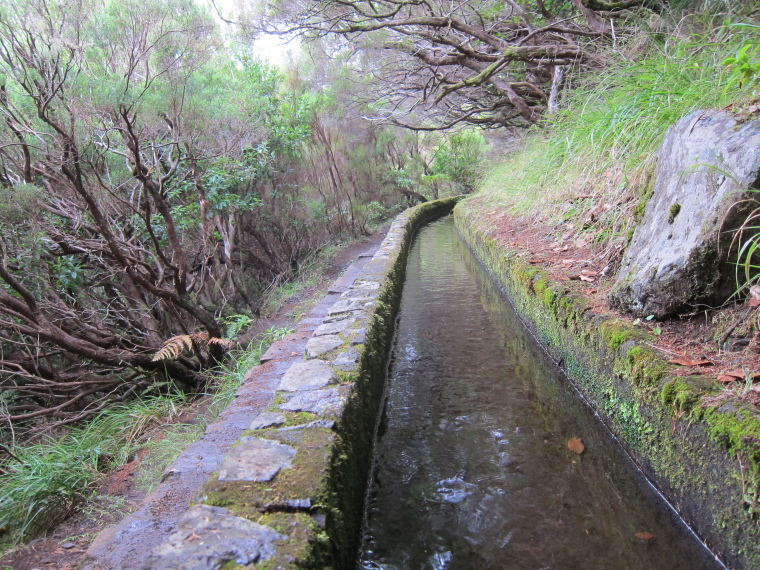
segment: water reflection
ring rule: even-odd
[[[523,330],[511,309],[456,235],[449,218],[424,227],[411,250],[385,410],[381,421],[360,566],[365,569],[609,569],[693,569],[715,567],[711,559],[662,513],[609,446],[585,409],[551,362]],[[582,437],[588,450],[580,457],[573,454],[565,447],[569,437]],[[646,543],[633,535],[646,530],[656,538]]]

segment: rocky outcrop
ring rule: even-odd
[[[737,288],[729,256],[736,256],[736,248],[729,252],[733,236],[749,212],[759,205],[755,200],[758,195],[751,190],[760,190],[760,119],[739,124],[731,115],[722,111],[696,111],[679,121],[668,130],[658,153],[657,177],[641,223],[637,228],[624,257],[619,275],[610,297],[612,306],[641,317],[652,315],[659,318],[723,303]]]

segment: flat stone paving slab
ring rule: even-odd
[[[347,329],[356,320],[349,318],[322,324],[314,331],[313,335],[315,336],[334,335]]]
[[[142,566],[142,570],[216,570],[231,561],[242,566],[264,561],[274,556],[276,551],[275,542],[287,538],[269,527],[257,524],[242,518],[230,515],[224,508],[202,505],[196,505],[181,518],[175,530],[168,539],[153,551]]]
[[[219,471],[218,481],[270,481],[280,470],[292,467],[292,460],[296,453],[295,448],[267,439],[245,436],[240,439],[240,443],[233,448],[224,460]]]
[[[321,360],[310,360],[303,362],[297,362],[293,363],[284,376],[280,384],[278,389],[282,391],[298,391],[319,389],[338,381],[338,377],[333,371],[329,364]],[[307,351],[309,346],[307,342]]]
[[[286,423],[286,417],[282,414],[270,412],[262,412],[253,420],[249,426],[248,430],[256,430],[265,429],[269,427],[275,427],[283,425]]]
[[[325,336],[314,337],[310,338],[305,347],[306,353],[310,358],[315,358],[342,345],[343,341],[338,336],[332,335],[323,335]]]
[[[348,393],[348,386],[340,386],[338,387],[297,393],[294,397],[279,406],[281,410],[298,412],[303,411],[315,413],[319,415],[333,415],[338,413],[342,408]]]
[[[361,310],[363,306],[362,303],[354,299],[342,299],[329,308],[327,312],[329,316]]]

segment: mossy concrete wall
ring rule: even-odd
[[[676,377],[671,375],[672,367],[646,344],[654,340],[648,333],[624,321],[595,314],[584,298],[549,280],[546,274],[509,249],[477,214],[477,206],[463,200],[454,210],[456,226],[467,243],[500,284],[522,318],[558,361],[562,363],[577,386],[643,472],[717,556],[730,568],[760,569],[760,534],[758,492],[760,488],[760,420],[754,407],[736,400],[727,400],[715,407],[702,407],[703,396],[721,388],[703,376]]]
[[[331,568],[342,570],[356,567],[374,437],[385,386],[387,366],[404,279],[407,255],[414,233],[421,224],[451,212],[459,198],[450,198],[422,204],[397,216],[378,252],[365,264],[353,282],[327,310],[316,329],[305,345],[305,355],[286,354],[284,359],[290,361],[269,408],[255,417],[199,494],[195,504],[177,526],[177,530],[151,554],[149,568]],[[219,538],[224,533],[246,538]]]

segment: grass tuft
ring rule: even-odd
[[[171,424],[189,406],[186,397],[180,394],[156,394],[110,408],[82,427],[73,427],[62,437],[47,436],[37,443],[14,447],[12,451],[14,457],[1,467],[4,472],[0,478],[0,529],[4,529],[3,543],[10,545],[38,535],[65,519],[91,495],[100,480],[106,473],[127,462],[138,449],[148,449],[143,459],[144,467],[138,474],[138,485],[148,490],[156,485],[166,467],[173,462],[185,446],[196,440],[204,433],[205,427],[229,404],[248,370],[257,363],[269,344],[291,331],[285,328],[268,330],[249,345],[249,350],[235,354],[232,362],[224,366],[213,381],[208,394],[212,400],[201,422],[194,424]],[[161,437],[153,437],[160,432]]]
[[[595,78],[574,80],[579,84],[567,92],[562,111],[550,118],[541,131],[528,135],[521,149],[488,172],[481,188],[486,204],[507,208],[530,223],[566,224],[577,232],[588,233],[602,246],[614,241],[617,250],[624,246],[632,225],[637,199],[647,191],[654,169],[657,149],[667,128],[679,119],[697,109],[721,108],[751,96],[750,87],[724,89],[728,80],[725,60],[748,42],[757,42],[760,34],[756,28],[726,25],[711,28],[707,22],[696,22],[691,18],[689,32],[683,20],[668,35],[661,32],[631,37],[608,58],[611,62]],[[588,213],[596,209],[592,224],[587,221]]]

